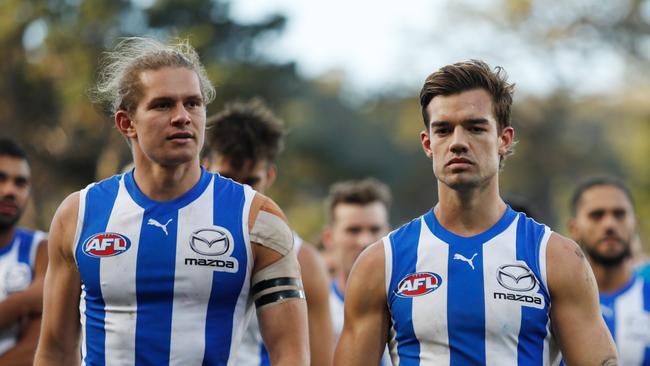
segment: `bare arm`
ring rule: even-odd
[[[334,343],[335,342],[329,306],[329,283],[327,271],[323,262],[314,248],[307,244],[303,244],[298,253],[298,258],[301,268],[303,282],[307,303],[309,331],[309,343],[311,359],[310,366],[330,366],[332,363]]]
[[[8,296],[4,301],[0,302],[0,329],[6,328],[15,322],[26,316],[36,315],[40,315],[42,311],[43,289],[43,285],[45,273],[47,266],[47,240],[42,240],[38,245],[35,263],[33,282],[25,290],[14,293]]]
[[[78,192],[67,198],[61,205],[54,216],[51,227],[49,239],[49,263],[47,273],[45,277],[44,294],[43,322],[34,365],[50,366],[55,365],[79,365],[79,355],[78,346],[80,329],[79,322],[79,312],[80,280],[72,252],[73,243],[76,225],[79,199]]]
[[[382,243],[378,242],[366,249],[357,259],[349,277],[346,290],[344,326],[336,348],[334,365],[348,366],[378,365],[386,344],[389,325],[389,319],[385,291],[385,284],[384,253]]]
[[[41,321],[42,296],[43,281],[47,267],[47,241],[40,242],[36,254],[34,269],[34,279],[29,288],[15,295],[21,294],[27,292],[28,296],[12,296],[15,301],[15,306],[19,308],[21,304],[18,300],[22,300],[24,309],[21,313],[19,317],[28,317],[24,325],[19,338],[15,346],[0,356],[0,365],[8,365],[25,366],[32,365],[40,331]]]
[[[601,315],[598,298],[598,290],[594,276],[580,248],[572,241],[554,233],[549,240],[547,252],[547,272],[548,284],[552,299],[551,314],[553,327],[567,365],[618,365],[616,349],[612,338]]]
[[[282,212],[274,202],[257,193],[251,207],[251,215],[249,222],[254,259],[253,280],[264,278],[259,284],[272,283],[276,280],[293,282],[279,284],[275,283],[259,293],[267,293],[263,297],[270,301],[256,301],[257,313],[261,335],[268,350],[272,366],[297,366],[309,364],[309,344],[307,324],[307,307],[304,298],[291,297],[303,291],[283,291],[300,282],[300,275],[295,250],[291,250],[293,243],[293,239],[291,231]]]

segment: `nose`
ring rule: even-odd
[[[377,239],[371,233],[371,232],[367,230],[363,230],[357,237],[357,243],[356,243],[359,248],[362,249],[368,246],[373,243]]]
[[[5,180],[2,182],[0,182],[0,196],[4,199],[15,199],[17,192],[17,188],[15,184],[9,180]]]
[[[186,125],[190,123],[191,122],[191,118],[190,114],[183,103],[178,103],[174,111],[174,113],[172,117],[171,122],[173,125]]]
[[[449,147],[450,151],[456,154],[463,153],[467,152],[468,150],[467,138],[466,133],[463,128],[459,127],[454,128],[453,132],[451,136],[451,142]]]

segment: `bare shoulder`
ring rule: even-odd
[[[251,228],[258,215],[262,212],[268,213],[278,217],[287,223],[287,219],[282,210],[272,199],[256,191],[251,204],[249,221]]]
[[[298,260],[301,265],[301,267],[324,266],[324,262],[317,250],[313,246],[313,245],[306,242],[303,242],[299,249],[297,256],[298,256]]]
[[[50,228],[48,239],[48,244],[51,249],[64,254],[71,254],[73,242],[76,231],[79,212],[80,192],[77,191],[71,194],[62,201],[54,215]]]
[[[351,271],[348,287],[357,286],[362,289],[384,293],[385,264],[385,256],[382,239],[367,247],[358,257]]]
[[[548,281],[551,292],[556,292],[563,289],[573,289],[585,285],[591,288],[595,286],[595,282],[594,277],[582,249],[574,241],[556,233],[552,233],[547,245],[547,272]]]

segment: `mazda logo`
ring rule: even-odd
[[[190,238],[190,247],[197,253],[209,256],[220,256],[227,252],[230,246],[230,233],[223,229],[203,229],[193,232]]]
[[[536,278],[531,270],[526,266],[518,264],[509,264],[500,266],[497,271],[497,279],[499,284],[505,288],[514,291],[526,292],[535,288],[537,284]]]

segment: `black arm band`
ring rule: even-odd
[[[284,300],[291,299],[305,299],[304,291],[294,290],[283,290],[281,291],[275,292],[264,295],[257,299],[255,302],[256,307],[260,308],[259,307]]]
[[[299,278],[285,277],[281,277],[279,278],[275,278],[266,280],[259,282],[252,287],[251,293],[254,295],[262,291],[273,287],[282,286],[294,286],[302,289],[302,283]]]

